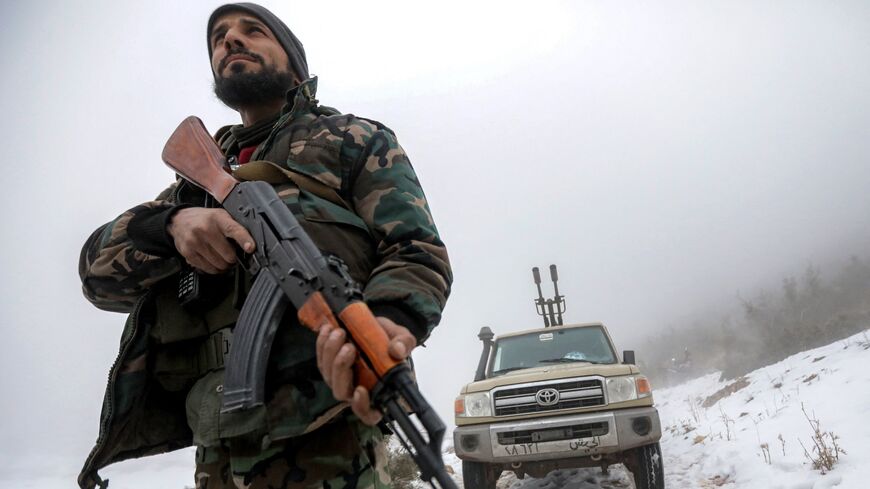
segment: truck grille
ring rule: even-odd
[[[502,416],[551,411],[583,407],[605,405],[603,385],[602,381],[598,379],[586,379],[565,382],[530,385],[498,390],[494,392],[495,416]],[[538,393],[549,389],[558,390],[558,401],[550,405],[544,405],[537,400]]]
[[[609,429],[608,422],[594,422],[570,426],[566,426],[555,428],[514,431],[501,432],[497,434],[498,444],[503,445],[526,444],[533,443],[569,440],[608,435]]]

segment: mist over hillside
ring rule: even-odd
[[[737,291],[731,297],[723,297],[722,309],[705,314],[696,312],[692,317],[670,325],[640,344],[639,360],[643,369],[658,386],[672,385],[714,371],[722,371],[722,378],[734,378],[761,367],[775,363],[795,353],[824,345],[862,331],[870,321],[870,260],[866,257],[852,256],[827,270],[809,263],[802,271],[780,278],[779,288],[765,288],[752,293]]]

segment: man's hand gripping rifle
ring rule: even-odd
[[[362,293],[339,258],[323,256],[269,183],[258,181],[240,182],[227,172],[225,158],[198,118],[189,116],[179,126],[167,142],[163,152],[163,160],[182,177],[206,191],[215,198],[232,217],[246,228],[256,242],[256,250],[243,261],[248,271],[256,278],[242,309],[234,331],[234,339],[226,365],[222,412],[242,411],[263,404],[266,367],[272,341],[287,306],[291,304],[296,308],[300,323],[316,333],[324,323],[343,328],[360,353],[354,364],[355,382],[371,391],[372,404],[384,414],[384,418],[414,459],[421,471],[421,477],[435,487],[456,489],[456,485],[445,469],[440,449],[446,427],[419,391],[405,362],[394,360],[388,352],[389,338],[362,299]],[[413,421],[406,407],[417,417],[418,424]]]

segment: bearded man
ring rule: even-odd
[[[220,413],[224,363],[237,317],[252,280],[236,259],[235,246],[252,252],[253,238],[201,190],[179,179],[152,201],[136,206],[96,230],[83,246],[79,268],[85,296],[100,309],[129,313],[118,358],[110,373],[97,441],[78,479],[81,488],[107,487],[96,472],[107,464],[196,445],[195,483],[198,489],[321,488],[389,488],[384,435],[377,425],[382,415],[370,406],[368,391],[353,386],[352,365],[357,353],[341,329],[322,328],[317,335],[299,325],[293,310],[287,313],[274,340],[266,381],[266,405],[244,413]],[[221,5],[207,22],[208,47],[217,98],[240,114],[241,124],[222,128],[215,136],[230,165],[242,171],[249,162],[272,162],[286,170],[287,180],[272,185],[322,251],[342,258],[353,278],[363,286],[364,298],[391,339],[390,354],[400,361],[426,339],[439,320],[453,280],[448,257],[411,164],[392,131],[379,123],[320,106],[315,98],[317,79],[310,77],[302,45],[285,24],[268,10],[252,3]],[[179,283],[196,283],[195,294],[179,293]]]

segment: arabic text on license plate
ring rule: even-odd
[[[586,451],[595,449],[599,447],[601,443],[600,437],[597,436],[589,438],[583,438],[570,441],[569,446],[572,451]]]

